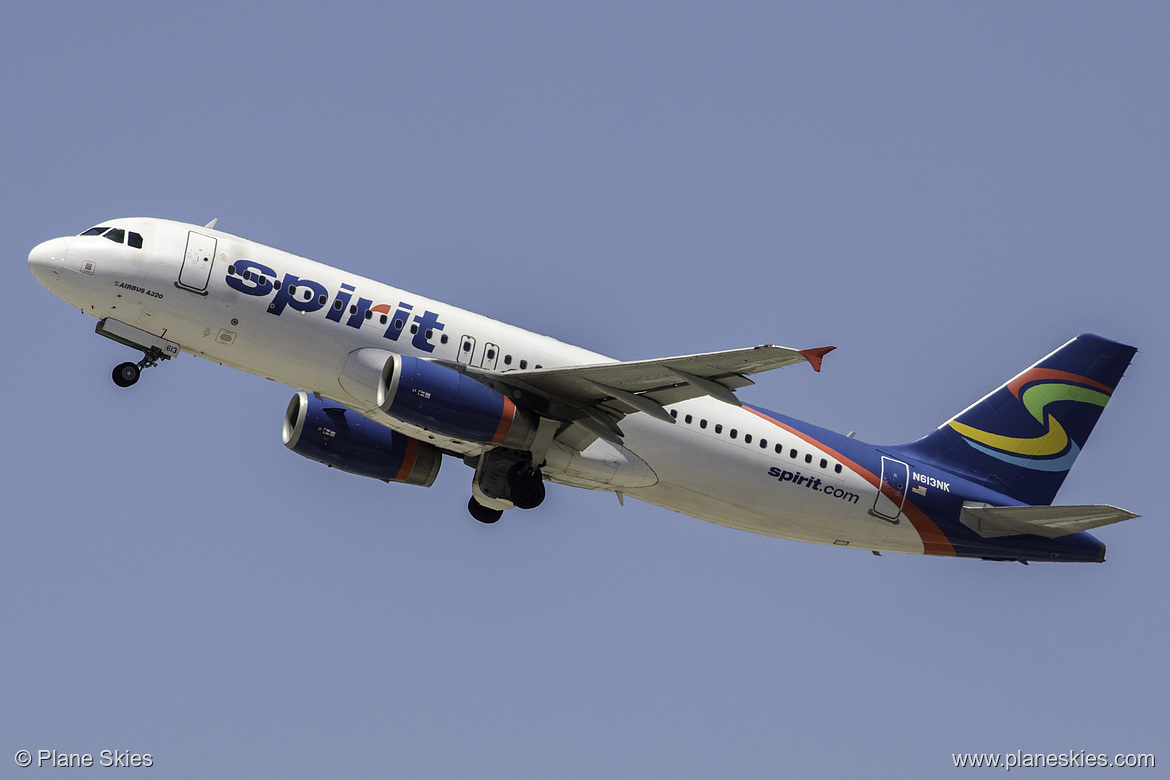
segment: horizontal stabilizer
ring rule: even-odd
[[[1098,527],[1134,518],[1140,516],[1126,510],[1107,505],[1049,506],[1014,506],[1002,507],[968,503],[963,506],[960,518],[962,523],[985,538],[1019,535],[1033,535],[1052,538],[1089,530]]]

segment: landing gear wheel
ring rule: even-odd
[[[497,522],[503,514],[503,510],[495,510],[485,507],[480,504],[473,497],[469,499],[468,510],[472,517],[478,521],[485,524],[491,524]]]
[[[540,505],[546,497],[546,491],[541,472],[537,469],[533,469],[529,463],[518,463],[509,470],[508,479],[510,497],[515,506],[522,509],[531,509]]]
[[[113,371],[112,377],[115,384],[123,388],[132,386],[138,381],[141,372],[139,366],[130,362],[125,362],[115,367]]]

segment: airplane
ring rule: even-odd
[[[1053,506],[1052,502],[1137,349],[1092,334],[1080,334],[917,441],[878,447],[740,400],[735,393],[760,372],[807,362],[816,372],[832,346],[801,350],[771,345],[639,361],[620,361],[292,254],[205,226],[151,218],[120,218],[35,246],[27,258],[34,277],[50,292],[97,319],[96,332],[144,355],[113,368],[113,380],[120,388],[135,385],[142,371],[185,352],[295,388],[283,417],[282,442],[298,454],[336,469],[384,481],[431,487],[445,457],[460,459],[473,470],[468,512],[482,523],[495,523],[506,510],[537,508],[546,496],[545,482],[628,496],[712,523],[768,536],[864,550],[1009,561],[1104,562],[1105,546],[1087,531],[1139,516],[1110,505]]]

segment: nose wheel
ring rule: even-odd
[[[121,363],[113,369],[112,378],[117,386],[125,388],[133,385],[139,380],[142,369],[157,366],[160,359],[167,359],[166,355],[156,348],[152,348],[144,353],[144,358],[137,363],[129,362]]]
[[[137,382],[140,376],[141,372],[140,368],[135,364],[130,362],[125,362],[115,367],[112,376],[114,382],[117,386],[125,388],[131,386]]]

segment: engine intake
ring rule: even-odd
[[[534,440],[539,418],[530,410],[518,406],[503,393],[459,371],[422,359],[392,353],[383,366],[377,392],[376,403],[384,412],[402,420],[452,438],[478,442],[491,442],[510,449],[527,450]]]
[[[434,446],[392,430],[338,404],[299,392],[291,399],[284,417],[282,436],[284,444],[298,454],[317,462],[355,474],[389,482],[398,482],[429,487],[436,480],[443,454]]]

